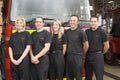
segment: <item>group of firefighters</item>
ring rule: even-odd
[[[57,19],[53,20],[51,24],[51,32],[49,32],[43,29],[44,23],[44,19],[41,17],[37,17],[35,20],[35,24],[34,22],[36,29],[37,30],[30,35],[26,30],[25,32],[26,23],[24,18],[20,17],[16,18],[15,25],[17,32],[16,32],[12,34],[8,43],[10,60],[11,60],[10,65],[12,80],[45,80],[49,77],[50,80],[63,80],[64,74],[65,73],[67,79],[70,80],[74,80],[74,78],[77,80],[82,80],[82,56],[84,55],[86,56],[85,61],[84,68],[85,66],[85,80],[92,80],[92,78],[93,70],[96,77],[96,80],[103,80],[104,70],[104,55],[108,49],[109,47],[109,43],[108,38],[106,32],[102,29],[98,27],[99,22],[97,17],[93,15],[90,19],[90,29],[84,31],[78,26],[79,22],[79,17],[76,15],[71,15],[69,20],[70,28],[63,33],[62,32],[62,27],[61,22]]]

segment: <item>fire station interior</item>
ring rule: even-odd
[[[100,19],[99,18],[100,23],[100,27],[106,30],[107,34],[108,33],[110,45],[110,49],[108,51],[104,56],[105,63],[104,64],[104,80],[120,80],[120,0],[87,0],[85,1],[89,1],[85,4],[89,4],[87,3],[89,2],[90,9],[91,15],[97,15]],[[5,35],[1,33],[5,33],[4,32],[4,25],[5,25],[3,21],[5,19],[1,18],[3,17],[3,6],[4,8],[3,1],[5,0],[0,0],[0,32],[3,36]],[[6,77],[2,62],[0,61],[0,80],[6,80]],[[1,51],[0,55],[0,59],[1,61],[2,56],[1,55],[2,51],[1,47],[0,50],[1,48],[0,53]],[[93,74],[93,80],[97,80],[96,79]],[[83,80],[86,78],[84,77],[83,77]]]

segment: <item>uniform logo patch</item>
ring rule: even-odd
[[[61,40],[63,39],[58,39],[59,42],[63,41]]]
[[[25,40],[25,37],[21,37],[21,40]]]
[[[77,35],[75,35],[75,38],[81,38]]]
[[[43,40],[41,41],[45,40],[44,37],[41,37],[40,40]]]
[[[99,38],[101,36],[97,35],[96,34],[96,38]]]

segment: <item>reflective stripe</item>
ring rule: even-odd
[[[37,30],[25,30],[31,34],[35,31]],[[12,33],[15,33],[16,31],[17,30],[12,30]]]

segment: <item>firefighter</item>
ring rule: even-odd
[[[49,64],[49,58],[47,54],[49,50],[51,41],[51,36],[49,32],[43,29],[44,23],[44,22],[43,18],[39,17],[38,16],[35,20],[35,26],[37,30],[34,32],[33,32],[31,36],[32,36],[32,39],[33,43],[30,51],[31,61],[32,62],[31,66],[32,72],[32,76],[33,80],[46,80],[48,74]]]
[[[29,67],[29,61],[30,63],[28,53],[30,49],[30,45],[32,44],[32,40],[30,35],[29,33],[25,31],[25,25],[26,27],[25,19],[21,17],[18,17],[16,21],[15,20],[15,25],[17,32],[13,33],[11,36],[8,44],[9,48],[9,54],[11,62],[10,61],[10,66],[11,70],[12,80],[29,80],[30,75],[28,74],[30,73],[29,70],[30,72]]]
[[[82,80],[82,56],[84,52],[84,55],[87,51],[88,47],[89,47],[86,33],[78,27],[79,21],[79,17],[77,15],[73,15],[71,16],[70,17],[69,23],[70,25],[70,29],[68,29],[65,33],[65,34],[67,41],[67,46],[66,61],[66,75],[68,80],[74,80],[75,77],[76,79],[77,80]]]
[[[104,70],[104,55],[107,51],[109,47],[109,43],[108,38],[106,32],[102,29],[98,27],[98,18],[95,16],[94,16],[90,18],[90,24],[91,28],[86,31],[87,37],[88,35],[89,48],[87,53],[86,56],[85,64],[86,78],[85,80],[92,80],[92,75],[93,71],[94,71],[96,78],[96,80],[103,80]]]
[[[0,59],[1,65],[0,63],[1,76],[2,79],[5,80],[5,72],[4,65],[5,53],[5,49],[3,45],[4,45],[4,40],[3,42],[2,36],[3,34],[1,30],[0,35]]]
[[[50,63],[49,72],[50,80],[57,80],[55,79],[59,80],[63,80],[64,70],[65,64],[64,60],[64,56],[66,51],[66,41],[65,37],[62,32],[62,26],[60,21],[58,20],[54,20],[52,23],[51,27],[52,39],[50,50],[50,56],[49,54],[50,59]]]

